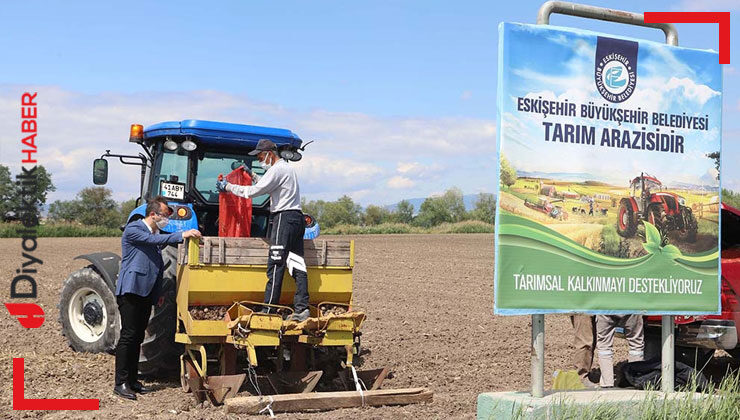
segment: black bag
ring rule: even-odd
[[[632,386],[638,389],[643,389],[650,388],[655,390],[660,389],[661,377],[661,358],[645,361],[626,363],[623,367],[623,371],[624,379]],[[676,387],[684,386],[692,384],[693,379],[696,385],[696,391],[702,391],[708,387],[709,383],[706,377],[702,373],[683,363],[676,361],[674,371],[674,383]]]

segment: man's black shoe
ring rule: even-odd
[[[144,386],[141,382],[137,381],[137,382],[131,385],[130,388],[132,390],[136,393],[143,394],[149,393],[153,391],[153,389]]]
[[[132,400],[136,400],[137,398],[134,392],[130,387],[128,384],[124,383],[125,384],[117,385],[115,386],[113,392],[118,395],[124,398]]]

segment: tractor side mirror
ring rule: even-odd
[[[103,185],[107,183],[108,173],[108,164],[107,160],[100,158],[94,160],[93,167],[93,181],[95,185]]]

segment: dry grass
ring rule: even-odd
[[[598,250],[601,242],[601,233],[603,226],[599,224],[591,224],[584,223],[580,224],[559,224],[548,226],[552,229],[590,249],[594,250]]]

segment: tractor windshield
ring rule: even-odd
[[[655,190],[659,190],[662,188],[662,184],[653,180],[649,179],[645,179],[645,187],[651,191]]]
[[[256,174],[261,175],[264,171],[256,165],[256,158],[245,154],[232,154],[206,151],[198,162],[197,178],[195,181],[195,189],[210,203],[218,203],[218,199],[219,195],[215,185],[219,174],[227,175],[235,169],[242,165],[246,166]],[[262,205],[269,199],[269,195],[258,196],[253,198],[253,205],[258,206]]]
[[[182,150],[174,151],[167,150],[162,153],[162,157],[160,165],[153,178],[153,191],[159,191],[159,186],[161,181],[185,183],[187,182],[188,163],[188,153]]]

